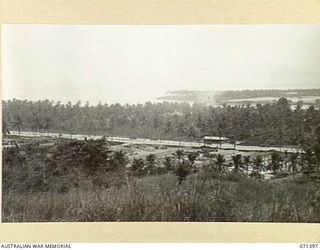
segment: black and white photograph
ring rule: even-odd
[[[3,24],[1,28],[2,87],[2,149],[1,218],[3,223],[32,222],[265,222],[288,223],[320,223],[320,25],[295,24],[249,25],[101,25]]]

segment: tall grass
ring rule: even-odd
[[[123,184],[119,186],[103,187],[99,188],[93,187],[75,187],[64,193],[55,191],[43,192],[9,192],[3,195],[3,204],[2,218],[3,222],[7,222],[76,221],[200,221],[223,222],[320,222],[320,184],[316,182],[312,185],[304,183],[288,182],[278,182],[272,183],[241,177],[231,181],[226,178],[210,178],[201,173],[189,176],[180,186],[175,176],[168,174],[158,176],[132,177],[123,177]]]

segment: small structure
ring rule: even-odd
[[[202,139],[203,143],[206,144],[215,144],[219,143],[228,142],[229,140],[230,139],[226,137],[214,136],[204,136]]]

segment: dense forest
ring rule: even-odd
[[[319,96],[318,104],[320,100],[320,89],[290,89],[286,90],[282,89],[265,89],[249,90],[245,89],[243,90],[239,90],[217,91],[205,91],[185,90],[171,91],[167,92],[168,95],[157,98],[161,100],[180,101],[197,103],[218,104],[222,104],[231,100],[238,99],[248,98],[269,97],[278,97],[276,98],[285,97],[292,97],[315,96]]]
[[[320,89],[292,89],[288,90],[276,89],[259,89],[257,90],[235,90],[225,91],[218,93],[215,97],[218,102],[222,102],[228,100],[246,98],[268,97],[288,97],[315,96],[319,96],[319,100],[320,98]]]
[[[214,107],[197,104],[190,105],[186,103],[171,103],[167,102],[159,103],[149,103],[135,105],[105,104],[100,103],[94,107],[88,103],[82,106],[80,102],[74,104],[70,103],[64,104],[47,100],[39,101],[17,100],[2,101],[3,117],[3,133],[7,133],[11,130],[24,131],[46,131],[64,133],[87,134],[136,137],[160,139],[198,140],[204,135],[226,136],[233,140],[241,141],[248,144],[259,145],[294,145],[301,146],[313,139],[315,130],[320,123],[320,111],[312,105],[305,110],[298,107],[292,110],[286,98],[280,98],[276,104],[259,105],[255,108],[247,105],[233,107],[225,105],[221,107]]]
[[[238,153],[228,156],[227,150],[220,150],[213,158],[207,148],[181,150],[176,148],[165,156],[155,154],[156,146],[143,157],[138,157],[133,153],[143,149],[125,145],[119,151],[117,142],[106,141],[103,137],[98,140],[82,140],[44,137],[38,138],[21,138],[15,135],[11,136],[25,142],[3,149],[2,162],[3,166],[2,179],[2,218],[4,222],[77,221],[158,221],[283,222],[320,222],[319,170],[320,166],[320,111],[313,106],[305,110],[298,107],[292,110],[286,98],[280,98],[277,103],[256,106],[229,106],[215,107],[198,104],[176,103],[150,103],[134,105],[100,104],[93,106],[88,103],[64,104],[46,100],[42,101],[14,100],[2,101],[3,117],[3,134],[9,134],[11,130],[23,131],[52,132],[80,134],[95,134],[119,136],[198,140],[205,134],[225,136],[248,143],[266,145],[276,144],[281,145],[288,144],[300,146],[303,150],[297,153],[277,152],[258,154]],[[273,179],[269,180],[263,178],[264,171],[272,172]]]

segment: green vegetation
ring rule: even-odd
[[[248,98],[269,97],[288,97],[315,96],[319,96],[319,100],[320,98],[320,89],[291,89],[287,90],[275,89],[259,89],[255,90],[234,90],[224,91],[217,94],[216,97],[217,101],[222,102],[229,100],[238,99]]]
[[[305,110],[298,107],[293,111],[285,98],[280,98],[276,104],[259,105],[256,107],[244,106],[230,107],[232,106],[214,107],[206,106],[199,104],[190,105],[185,103],[148,103],[141,105],[100,104],[92,107],[88,103],[83,107],[79,101],[76,105],[69,104],[54,103],[47,100],[35,102],[24,100],[3,101],[3,133],[7,134],[10,130],[44,132],[48,131],[52,132],[76,134],[88,134],[135,137],[157,139],[198,140],[204,135],[224,136],[252,145],[268,146],[275,145],[281,146],[286,145],[294,145],[302,148],[314,137],[315,130],[320,123],[320,111],[312,106]]]
[[[264,89],[248,90],[244,90],[239,90],[217,91],[205,91],[187,90],[171,91],[167,92],[168,95],[157,98],[160,100],[181,101],[186,102],[201,103],[216,104],[220,104],[227,103],[230,101],[238,99],[248,99],[252,100],[255,98],[265,98],[267,99],[271,97],[278,98],[282,97],[289,98],[293,97],[300,98],[304,96],[319,97],[311,102],[319,106],[320,102],[320,89],[290,89],[286,90],[282,89]],[[295,104],[300,102],[298,100]],[[308,102],[311,101],[307,98]]]
[[[3,149],[3,171],[2,218],[4,222],[59,221],[188,221],[297,222],[320,222],[320,183],[314,175],[319,167],[319,158],[312,149],[308,157],[304,154],[294,155],[273,153],[266,167],[274,171],[276,176],[289,169],[295,169],[289,178],[269,180],[262,180],[259,176],[259,172],[263,165],[261,155],[252,159],[238,154],[232,158],[232,169],[221,154],[217,154],[213,161],[199,170],[194,165],[199,154],[190,154],[178,149],[171,157],[165,157],[162,162],[152,154],[147,155],[145,159],[129,159],[123,151],[112,151],[108,142],[104,140],[92,140],[82,141],[57,139],[53,146],[42,146],[38,143],[34,143]],[[242,169],[253,166],[253,172],[249,174]]]
[[[25,100],[3,101],[3,136],[14,140],[12,145],[3,149],[2,196],[2,218],[4,222],[59,221],[213,221],[290,222],[320,222],[320,111],[312,106],[305,110],[298,107],[292,111],[289,103],[284,97],[274,104],[251,106],[235,106],[212,107],[196,104],[163,103],[139,105],[101,104],[94,106],[68,103],[67,105],[45,101],[34,102]],[[243,155],[237,152],[228,156],[219,149],[219,154],[206,148],[191,151],[178,149],[160,157],[150,151],[141,155],[126,155],[132,148],[115,149],[106,139],[81,141],[58,138],[45,138],[27,139],[9,135],[10,130],[80,134],[93,134],[163,139],[196,140],[206,134],[230,137],[233,141],[240,140],[248,144],[265,145],[295,145],[300,149],[298,153],[275,152],[247,155]],[[264,171],[274,178],[270,180],[264,179]]]

